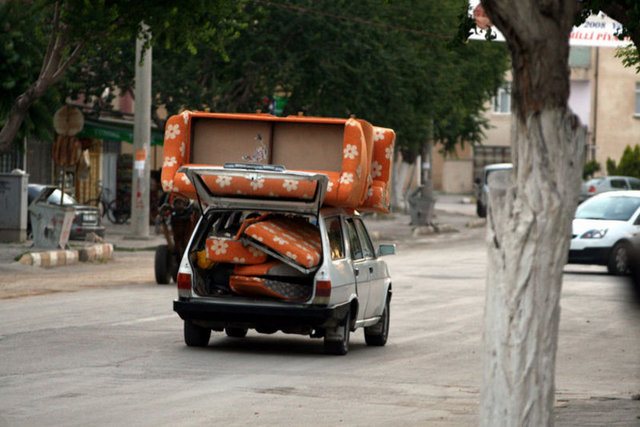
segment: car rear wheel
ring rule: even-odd
[[[624,275],[629,274],[629,253],[630,253],[628,244],[622,242],[618,242],[612,249],[607,267],[610,274],[615,275]]]
[[[203,347],[207,346],[210,339],[211,329],[199,326],[195,324],[188,320],[184,320],[184,335],[185,345],[192,347]]]
[[[324,343],[324,350],[326,354],[341,355],[346,355],[349,350],[350,331],[351,315],[349,310],[343,320],[344,324],[337,327],[335,336],[330,336],[332,337],[325,336]]]
[[[383,346],[386,344],[388,336],[390,321],[390,301],[388,297],[387,299],[384,310],[378,323],[370,327],[365,327],[364,334],[365,332],[365,341],[368,346]]]
[[[247,335],[248,329],[246,328],[232,327],[228,327],[224,329],[227,336],[235,338],[243,338]]]

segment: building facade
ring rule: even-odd
[[[597,175],[606,175],[606,162],[609,157],[618,163],[625,147],[640,144],[640,77],[634,68],[624,67],[621,59],[616,57],[617,49],[612,47],[599,47],[575,46],[571,48],[570,59],[571,72],[569,106],[587,128],[588,132],[586,151],[586,160],[595,159],[601,166],[601,171]],[[509,162],[511,153],[511,99],[510,95],[511,75],[507,72],[504,85],[498,90],[496,95],[487,105],[486,116],[489,120],[491,128],[485,131],[485,139],[482,145],[473,148],[466,146],[449,155],[445,155],[435,149],[432,176],[435,190],[451,193],[469,194],[473,192],[473,180],[480,175],[485,164]]]

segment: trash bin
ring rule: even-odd
[[[29,175],[19,170],[15,170],[8,174],[4,173],[0,174],[0,241],[5,242],[21,242],[26,240],[27,230],[27,195],[28,177]]]
[[[424,225],[433,225],[433,213],[436,200],[433,196],[425,196],[422,194],[423,188],[422,186],[417,188],[409,195],[408,200],[409,208],[411,219],[411,225],[421,226]]]
[[[34,243],[34,247],[41,248],[66,248],[70,233],[75,209],[71,206],[53,204],[46,201],[56,188],[55,186],[46,186],[37,198],[30,204],[29,208]]]

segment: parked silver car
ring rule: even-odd
[[[640,248],[640,191],[615,191],[596,195],[578,206],[572,226],[572,237],[568,260],[569,264],[583,264],[606,265],[610,274],[618,275],[629,274],[629,257],[634,249]]]
[[[623,176],[610,176],[604,177],[594,178],[582,184],[580,198],[580,203],[593,196],[601,193],[610,191],[633,190],[640,190],[640,180],[636,178]]]
[[[60,189],[55,189],[47,199],[47,202],[58,206],[62,197],[63,199],[63,205],[72,206],[74,210],[74,216],[70,232],[69,239],[74,240],[85,240],[88,233],[95,233],[97,236],[104,237],[105,233],[105,228],[102,224],[102,219],[97,207],[89,206],[80,204],[71,196],[65,193],[64,198]],[[28,203],[31,204],[47,186],[40,184],[30,183],[28,186]],[[29,214],[27,228],[29,234],[31,230],[31,220]]]
[[[178,299],[174,301],[174,309],[184,321],[184,341],[189,346],[207,346],[212,331],[225,331],[229,337],[244,337],[249,329],[268,334],[280,331],[324,339],[325,353],[343,355],[348,352],[350,332],[363,327],[367,345],[384,346],[388,337],[392,288],[388,268],[381,256],[395,253],[395,245],[382,245],[375,251],[363,221],[353,210],[321,207],[329,180],[325,174],[286,171],[281,167],[241,165],[230,167],[184,167],[180,169],[194,185],[202,202],[207,206],[191,238],[180,265],[177,277]],[[248,196],[240,191],[227,191],[239,182],[265,189],[273,183],[292,189],[304,186],[310,190],[301,199],[266,192],[261,196]],[[211,187],[222,192],[213,194]]]

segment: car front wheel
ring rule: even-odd
[[[613,248],[609,260],[607,267],[610,274],[615,275],[624,275],[629,274],[629,249],[628,244],[622,242],[618,242]]]

